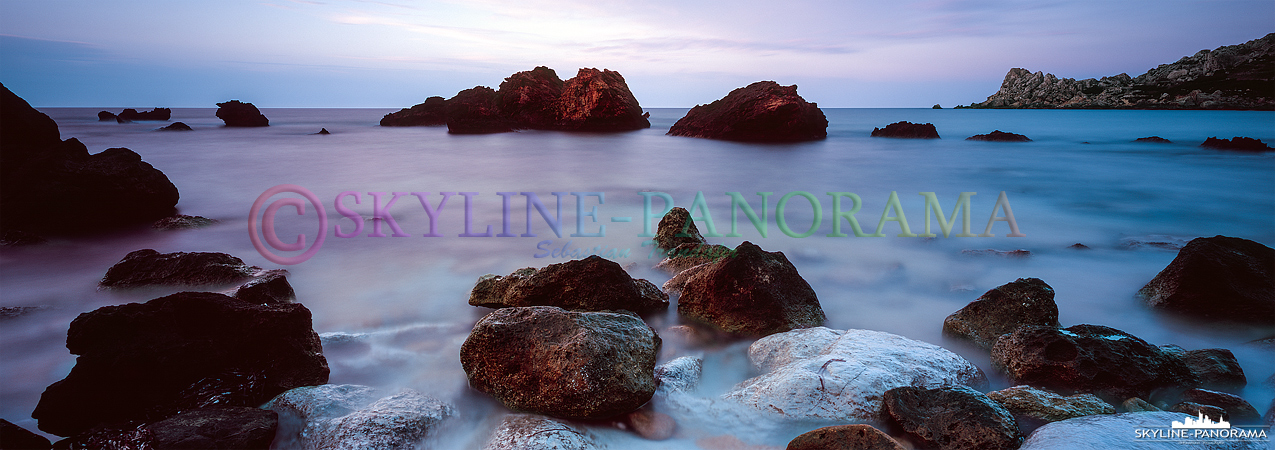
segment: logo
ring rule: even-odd
[[[1218,422],[1211,421],[1209,417],[1200,411],[1198,417],[1194,419],[1189,417],[1185,418],[1185,421],[1174,421],[1170,424],[1172,429],[1227,429],[1231,428],[1230,423],[1225,420],[1221,420]]]
[[[1267,440],[1268,436],[1267,432],[1269,427],[1261,426],[1233,426],[1227,421],[1221,418],[1215,421],[1200,411],[1196,417],[1182,416],[1183,420],[1173,420],[1168,428],[1140,428],[1135,430],[1134,440],[1148,442],[1171,442],[1187,444],[1223,443],[1240,441]]]
[[[311,258],[321,248],[327,232],[327,218],[325,209],[316,195],[304,187],[290,184],[285,184],[272,187],[261,194],[253,204],[250,210],[249,225],[250,240],[259,253],[268,260],[277,264],[290,265],[298,264]],[[261,221],[260,234],[258,232],[258,216],[264,203],[275,195],[284,192],[299,194],[311,203],[319,219],[319,228],[313,243],[304,253],[290,257],[280,256],[271,251],[265,244],[275,249],[283,251],[297,251],[305,249],[306,234],[299,234],[293,244],[284,243],[275,232],[274,221],[279,209],[285,206],[293,206],[298,215],[306,215],[305,203],[299,199],[287,198],[276,200],[266,208]]]

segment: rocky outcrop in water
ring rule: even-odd
[[[649,401],[657,388],[653,370],[661,340],[637,315],[603,312],[575,312],[547,306],[500,308],[477,322],[461,348],[461,362],[471,387],[491,395],[513,410],[533,412],[567,419],[606,419],[634,411]]]
[[[179,252],[162,254],[152,249],[144,249],[132,252],[110,268],[100,282],[102,287],[113,288],[129,288],[156,285],[185,285],[189,286],[212,285],[224,285],[246,281],[262,269],[258,267],[247,265],[239,258],[223,253],[197,252]]]
[[[685,208],[674,207],[663,216],[658,225],[656,235],[653,239],[658,248],[665,249],[673,249],[683,244],[701,244],[706,242]]]
[[[797,85],[782,86],[773,81],[760,81],[732,91],[724,97],[709,104],[696,106],[674,124],[667,135],[751,142],[793,142],[826,139],[828,121],[816,103],[808,102],[797,94]]]
[[[1027,142],[1032,140],[1027,137],[1020,134],[1011,133],[994,130],[992,133],[976,135],[966,138],[966,140],[977,141],[1002,142]]]
[[[985,349],[991,349],[1000,336],[1012,332],[1022,325],[1029,325],[1059,327],[1057,306],[1054,300],[1054,291],[1049,285],[1037,278],[1021,278],[1015,281],[988,291],[976,300],[945,319],[942,327],[944,335],[966,339]]]
[[[151,422],[211,401],[228,406],[256,406],[293,387],[326,384],[329,371],[317,334],[312,329],[310,311],[299,303],[256,304],[215,293],[184,292],[145,302],[103,307],[80,315],[71,323],[67,336],[67,350],[79,356],[67,377],[47,387],[32,415],[43,431],[68,437],[100,425],[132,421]],[[199,385],[224,378],[232,381],[214,389],[200,389]],[[220,399],[209,400],[191,392],[209,391]],[[226,377],[232,373],[248,374],[241,377]]]
[[[514,450],[537,449],[574,450],[594,450],[599,448],[591,438],[574,426],[547,417],[527,414],[511,414],[506,416],[481,450]]]
[[[421,103],[384,116],[379,122],[381,126],[439,126],[447,124],[447,104],[445,98],[435,96],[428,98]]]
[[[941,139],[934,125],[930,123],[920,124],[916,124],[905,121],[888,124],[884,129],[880,128],[875,128],[871,133],[871,137],[907,138],[916,139]]]
[[[1255,151],[1266,151],[1273,150],[1269,146],[1260,140],[1246,137],[1235,137],[1231,139],[1219,139],[1216,137],[1210,137],[1200,144],[1200,147],[1224,150]]]
[[[1169,140],[1158,136],[1150,136],[1148,137],[1137,138],[1134,142],[1160,143],[1173,143]]]
[[[446,101],[447,113],[447,124],[449,133],[458,134],[481,134],[507,132],[514,129],[513,124],[501,115],[496,103],[497,95],[496,91],[484,86],[477,86],[473,88],[460,91],[457,95]]]
[[[179,214],[155,221],[152,225],[153,229],[164,231],[204,228],[221,222],[217,220],[199,216],[183,215]]]
[[[643,279],[633,279],[618,263],[593,255],[587,258],[549,265],[538,270],[530,268],[521,269],[507,276],[488,276],[481,278],[471,292],[469,304],[493,308],[535,306],[555,306],[570,310],[584,311],[627,310],[644,314],[667,309],[669,297],[648,281]]]
[[[149,223],[173,214],[179,197],[178,190],[164,174],[142,160],[138,154],[125,148],[113,148],[91,156],[86,147],[74,138],[62,140],[56,123],[0,84],[0,200],[0,230],[14,229],[38,234],[98,232],[117,227]]]
[[[1271,327],[1275,312],[1275,250],[1260,243],[1241,238],[1216,236],[1193,239],[1179,251],[1177,257],[1138,292],[1149,306],[1196,320],[1208,322],[1228,322],[1263,327]]]
[[[767,252],[750,242],[744,241],[729,256],[696,267],[694,271],[688,270],[679,275],[686,274],[678,304],[678,314],[713,325],[723,331],[764,336],[800,328],[823,326],[825,316],[815,292],[782,252]]]
[[[168,108],[155,108],[151,111],[140,112],[135,109],[124,109],[121,113],[117,115],[117,120],[122,122],[141,121],[168,121],[171,117],[171,110]],[[99,119],[102,117],[99,113]]]
[[[97,114],[99,121],[117,121],[117,115],[108,111],[101,111]]]
[[[518,72],[505,79],[499,86],[499,107],[502,114],[511,121],[527,128],[538,129],[553,129],[557,122],[559,100],[563,96],[564,84],[553,69],[541,66],[528,71]]]
[[[193,131],[193,129],[186,124],[182,122],[176,122],[164,127],[156,129],[156,131]]]
[[[644,114],[638,102],[629,89],[622,75],[617,72],[592,68],[581,68],[575,77],[567,80],[563,83],[562,93],[556,105],[557,121],[553,128],[568,131],[625,131],[649,128],[649,113]]]
[[[1097,79],[1076,80],[1017,68],[1011,69],[1004,79],[1000,90],[983,102],[971,104],[970,108],[1186,109],[1275,109],[1275,71],[1269,70],[1275,63],[1275,33],[1242,44],[1220,47],[1212,51],[1204,50],[1173,63],[1161,65],[1135,77],[1123,74]]]
[[[251,103],[245,103],[238,100],[232,100],[224,103],[217,103],[218,109],[215,116],[224,121],[226,127],[262,127],[270,125],[268,119]]]
[[[518,72],[505,79],[498,92],[482,86],[464,91],[447,101],[447,124],[451,133],[493,133],[524,129],[575,131],[628,131],[651,127],[648,118],[629,89],[622,75],[615,71],[581,68],[575,77],[562,81],[552,69],[541,66],[530,71]]]

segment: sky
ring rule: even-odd
[[[798,85],[801,96],[824,107],[947,107],[981,101],[996,91],[1009,68],[1020,67],[1068,78],[1088,78],[1127,73],[1133,76],[1200,51],[1245,42],[1275,31],[1275,0],[1239,1],[1116,0],[1000,1],[926,0],[865,1],[529,0],[381,1],[363,0],[73,1],[67,0],[0,0],[0,82],[35,106],[152,107],[215,107],[215,103],[237,98],[264,107],[408,107],[430,96],[450,97],[460,90],[480,85],[495,87],[510,74],[544,64],[566,79],[585,66],[620,71],[643,107],[688,107],[713,101],[734,89],[762,79]]]

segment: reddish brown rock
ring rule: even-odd
[[[693,108],[670,129],[667,135],[754,142],[788,142],[826,139],[828,121],[816,103],[810,103],[797,94],[797,86],[781,86],[773,81],[760,81],[732,91],[725,97],[706,105],[699,105]]]
[[[558,103],[563,96],[564,83],[551,68],[540,66],[528,71],[518,72],[505,79],[499,87],[497,104],[501,114],[520,128],[543,129],[555,129],[557,122],[557,111]]]
[[[505,277],[495,276],[482,278],[471,292],[469,303],[474,306],[481,306],[495,308],[533,306],[555,306],[570,310],[588,311],[627,310],[644,314],[665,309],[669,306],[668,297],[648,281],[630,277],[618,263],[593,255],[588,258],[550,265],[538,270],[528,268],[519,270]]]
[[[1273,149],[1258,139],[1243,137],[1235,137],[1231,139],[1219,139],[1215,137],[1211,137],[1206,139],[1200,146],[1201,147],[1224,150],[1257,151],[1268,151]]]
[[[704,268],[685,280],[678,303],[678,314],[714,325],[724,331],[765,336],[795,329],[821,326],[826,317],[813,290],[782,252],[767,252],[746,240],[736,248],[732,255],[698,267]]]
[[[664,215],[658,225],[656,235],[653,239],[658,248],[669,250],[684,244],[700,244],[705,243],[705,239],[700,233],[686,208],[674,207]]]
[[[872,137],[906,138],[917,139],[941,139],[935,127],[932,123],[916,124],[905,121],[888,124],[884,129],[878,128],[874,128],[871,134]]]
[[[996,449],[1016,450],[1024,439],[1012,414],[999,404],[981,393],[965,386],[945,387],[930,389],[908,386],[891,389],[883,394],[882,404],[888,423],[904,431],[909,439],[914,440],[922,446],[949,449],[989,450]]]
[[[461,91],[455,96],[447,100],[447,124],[449,133],[458,134],[477,134],[506,132],[514,129],[513,124],[500,114],[496,101],[497,95],[495,91],[488,87],[478,86],[473,88]]]
[[[1027,137],[1019,134],[1003,132],[998,130],[996,130],[990,133],[971,136],[965,140],[1000,142],[1027,142],[1032,140]]]
[[[901,444],[883,432],[867,424],[851,424],[819,428],[800,435],[788,443],[787,450],[819,450],[842,449],[871,450],[905,450]]]
[[[561,96],[556,106],[557,120],[554,129],[572,131],[625,131],[649,128],[649,114],[644,114],[637,100],[628,87],[622,75],[617,72],[592,68],[581,68],[576,76],[568,80],[563,84]]]
[[[1207,322],[1227,322],[1262,327],[1275,326],[1275,250],[1260,243],[1245,239],[1222,236],[1209,238],[1197,238],[1190,241],[1170,264],[1141,289],[1138,293],[1151,307],[1195,320]]]
[[[981,348],[990,350],[999,336],[1012,332],[1020,326],[1027,325],[1058,327],[1058,310],[1054,300],[1054,291],[1049,285],[1037,278],[1021,278],[1015,281],[988,291],[979,298],[945,319],[942,327],[944,335],[970,340]]]

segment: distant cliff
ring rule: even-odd
[[[1099,79],[1076,80],[1017,68],[1011,69],[1003,81],[1000,90],[984,102],[971,104],[968,108],[1065,108],[1088,109],[1246,109],[1275,110],[1275,32],[1261,38],[1237,45],[1220,47],[1212,51],[1204,50],[1173,63],[1161,65],[1135,78],[1123,73]]]

